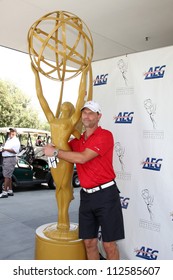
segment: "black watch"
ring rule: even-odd
[[[54,157],[58,157],[59,149],[56,149],[53,154]]]

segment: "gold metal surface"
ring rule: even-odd
[[[81,133],[81,108],[86,100],[92,100],[92,72],[91,63],[93,55],[93,43],[91,34],[85,23],[75,15],[71,13],[63,11],[56,11],[43,16],[32,25],[28,33],[28,43],[32,69],[35,76],[35,81],[37,96],[43,111],[50,125],[52,142],[56,148],[68,151],[70,148],[68,142],[72,135],[79,138]],[[70,203],[73,198],[72,178],[73,172],[73,164],[60,159],[56,168],[51,168],[51,172],[56,186],[56,198],[58,210],[58,217],[56,225],[49,225],[44,231],[45,236],[54,240],[73,240],[77,238],[78,230],[70,227],[69,215],[68,211]],[[40,74],[56,82],[57,81],[61,83],[56,113],[54,114],[50,108],[48,103],[44,96],[40,78]],[[79,84],[77,101],[75,106],[69,102],[63,102],[63,92],[66,81],[76,77],[80,74],[80,80]],[[69,68],[69,66],[74,68]]]
[[[83,240],[76,238],[74,240],[64,239],[65,238],[61,237],[58,239],[50,238],[45,236],[44,234],[45,228],[51,228],[52,226],[51,224],[48,224],[41,226],[36,230],[35,245],[35,259],[38,260],[86,260],[86,253],[84,245]],[[70,228],[77,228],[77,224],[70,224]],[[56,229],[56,227],[54,224],[53,227],[55,226]]]

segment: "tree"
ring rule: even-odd
[[[7,127],[11,126],[18,127],[24,127],[35,128],[39,129],[41,127],[41,123],[38,117],[38,113],[36,109],[34,110],[31,106],[31,102],[29,98],[18,88],[12,83],[7,81],[0,80],[0,127]]]

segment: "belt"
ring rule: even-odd
[[[7,157],[2,157],[5,158],[13,158],[17,156],[5,156]]]
[[[107,188],[115,184],[115,181],[113,180],[109,182],[98,186],[93,188],[88,189],[86,188],[82,188],[85,192],[89,193],[93,193],[99,191],[99,190]]]

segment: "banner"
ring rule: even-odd
[[[93,71],[93,99],[99,103],[102,108],[103,113],[100,124],[104,128],[111,130],[114,136],[115,143],[114,152],[114,166],[116,174],[116,181],[120,191],[121,203],[123,210],[125,229],[125,239],[118,242],[121,259],[142,260],[173,260],[173,195],[172,178],[173,178],[171,165],[173,154],[172,150],[173,136],[173,131],[172,127],[173,119],[173,46],[119,57],[92,63]]]

